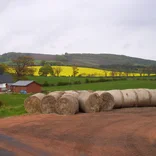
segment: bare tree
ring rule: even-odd
[[[17,77],[21,77],[27,75],[28,72],[29,74],[30,68],[27,67],[34,65],[34,59],[32,57],[28,56],[19,56],[18,58],[14,59],[12,59],[13,64],[13,68],[15,69],[17,76]],[[32,74],[32,71],[31,72]]]
[[[77,75],[79,70],[77,66],[73,66],[72,69],[74,78],[76,75]]]
[[[63,68],[59,66],[58,66],[54,68],[53,67],[54,76],[58,76],[59,77],[61,72],[63,71]]]

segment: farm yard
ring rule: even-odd
[[[0,155],[55,155],[76,156],[87,155],[92,156],[97,155],[102,156],[105,152],[105,155],[110,155],[119,156],[123,155],[130,156],[133,152],[133,155],[146,155],[155,156],[156,149],[155,148],[155,143],[156,137],[155,132],[156,128],[155,124],[156,116],[156,100],[155,96],[156,94],[156,90],[150,89],[137,89],[131,90],[111,90],[107,92],[91,91],[76,91],[78,92],[70,91],[52,92],[46,96],[40,93],[32,96],[31,94],[1,94],[0,98],[3,104],[0,110],[0,116],[3,117],[16,115],[16,117],[0,119]],[[76,105],[78,104],[75,100],[78,96],[81,101],[81,107],[85,113],[78,113]],[[53,96],[59,101],[56,111],[57,109],[58,114],[52,113],[56,110],[51,106],[50,102],[56,102],[52,97]],[[104,97],[103,99],[105,103],[108,102],[106,106],[101,104],[101,100],[98,100],[96,96],[92,96],[94,93]],[[43,101],[42,109],[43,113],[42,115],[39,108],[40,102],[35,97],[36,96]],[[141,85],[142,88],[147,88],[147,82],[154,82],[145,80]],[[85,101],[90,98],[90,102]],[[32,114],[26,114],[27,111]],[[119,81],[121,85],[123,81]],[[112,96],[108,96],[108,92]],[[65,102],[66,97],[68,100]],[[132,81],[130,81],[130,82],[132,86]],[[123,98],[121,95],[122,91]],[[75,104],[71,103],[75,102]],[[125,108],[130,107],[132,108]]]
[[[149,76],[110,77],[104,77],[98,76],[94,77],[90,76],[82,77],[62,76],[58,77],[50,76],[27,76],[27,80],[33,80],[42,85],[42,92],[40,97],[43,101],[42,95],[46,97],[44,100],[42,109],[40,110],[38,99],[29,99],[33,94],[7,93],[0,94],[0,145],[0,155],[8,154],[9,155],[63,155],[68,156],[103,155],[121,156],[122,155],[131,156],[131,154],[136,155],[148,155],[155,156],[156,151],[155,146],[156,137],[155,132],[155,125],[156,107],[152,101],[156,100],[153,94],[147,94],[147,92],[140,92],[137,96],[129,90],[129,94],[134,98],[128,98],[126,103],[127,92],[125,89],[135,89],[139,88],[156,89],[155,76]],[[103,106],[96,107],[97,103],[95,94],[87,103],[86,101],[93,93],[98,94],[99,97],[103,95],[97,91],[123,90],[125,107],[132,107],[128,108],[120,107],[123,97],[117,92],[110,94],[116,97],[115,99],[121,99],[118,103],[112,99],[110,95],[103,102],[110,101],[105,107]],[[83,92],[84,96],[81,97],[82,105],[81,111],[79,112],[77,100],[74,99],[78,96],[77,92],[70,96],[72,90]],[[59,100],[57,108],[50,106],[48,101],[51,99],[47,96],[53,96],[61,100]],[[69,102],[68,106],[72,106],[74,101],[74,107],[70,108],[65,108],[65,99],[70,101]],[[143,93],[145,98],[136,104],[136,100],[142,97]],[[53,94],[56,91],[64,92],[59,95]],[[90,93],[84,93],[87,89]],[[94,109],[89,106],[94,105]],[[57,113],[52,112],[56,109]],[[52,102],[56,100],[51,98]]]
[[[97,1],[93,0],[65,0],[0,0],[0,17],[1,21],[0,38],[0,129],[0,156],[156,156],[156,46],[155,41],[156,35],[156,23],[154,22],[156,18],[156,1],[134,0],[101,0]]]
[[[103,90],[122,89],[141,88],[143,88],[156,89],[156,85],[155,80],[122,80],[118,81],[102,82],[95,83],[91,83],[85,84],[87,83],[81,84],[70,85],[62,86],[48,86],[42,87],[44,92],[58,91],[62,90],[92,90],[94,91],[99,90]],[[23,107],[24,100],[30,95],[18,94],[0,94],[0,100],[3,104],[0,108],[0,117],[12,116],[17,115],[25,114],[24,105]],[[49,83],[51,83],[50,79],[54,80],[53,79],[56,81],[51,81],[56,84],[62,79],[63,83],[66,80],[70,79],[66,77],[64,81],[64,77],[60,77],[58,81],[57,78],[43,77],[35,77],[35,80],[38,82],[42,82],[44,78]],[[73,81],[77,81],[78,79],[85,82],[85,78],[73,78],[72,82]],[[97,78],[87,78],[90,80],[97,80]]]

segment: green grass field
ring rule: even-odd
[[[43,86],[43,90],[49,91],[62,90],[103,90],[120,89],[126,89],[139,88],[143,88],[156,89],[156,81],[144,80],[123,80],[119,81],[114,81],[106,82],[96,83],[82,84],[76,85],[60,86],[44,87]]]
[[[59,86],[55,86],[45,87],[41,88],[45,91],[65,90],[105,90],[118,89],[122,89],[139,88],[143,88],[156,89],[156,81],[154,80],[121,80],[119,81],[114,81],[97,83],[79,84],[75,85]],[[13,94],[0,94],[0,102],[1,100],[3,104],[4,102],[4,106],[0,107],[0,117],[14,116],[19,115],[26,114],[24,107],[24,100],[31,95]]]
[[[26,77],[30,80],[33,80],[40,84],[43,84],[46,80],[48,83],[49,84],[53,84],[55,85],[60,82],[67,82],[74,83],[76,81],[80,81],[81,83],[85,83],[86,79],[91,80],[89,81],[94,80],[99,80],[100,78],[98,77],[54,77],[48,76],[50,77],[38,76],[28,76]],[[135,78],[131,77],[130,77],[126,79],[133,80],[153,80],[155,79],[156,81],[156,77],[154,76],[150,76],[152,77],[133,77]],[[101,77],[101,78],[106,79],[112,79],[112,77]],[[121,79],[118,77],[114,77],[114,79]],[[124,78],[126,78],[125,76]]]

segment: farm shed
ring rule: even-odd
[[[0,92],[8,90],[7,89],[7,85],[8,83],[12,83],[13,81],[13,79],[11,75],[3,74],[4,75],[0,75]]]
[[[34,81],[25,81],[19,80],[21,81],[18,81],[15,83],[11,85],[11,91],[17,93],[18,93],[23,90],[27,92],[28,93],[36,93],[41,92],[41,85],[37,83]]]

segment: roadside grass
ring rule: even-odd
[[[0,94],[0,100],[3,104],[1,108],[0,106],[0,118],[3,117],[14,116],[19,115],[27,113],[26,112],[24,108],[24,100],[29,96],[31,95],[15,94]]]

